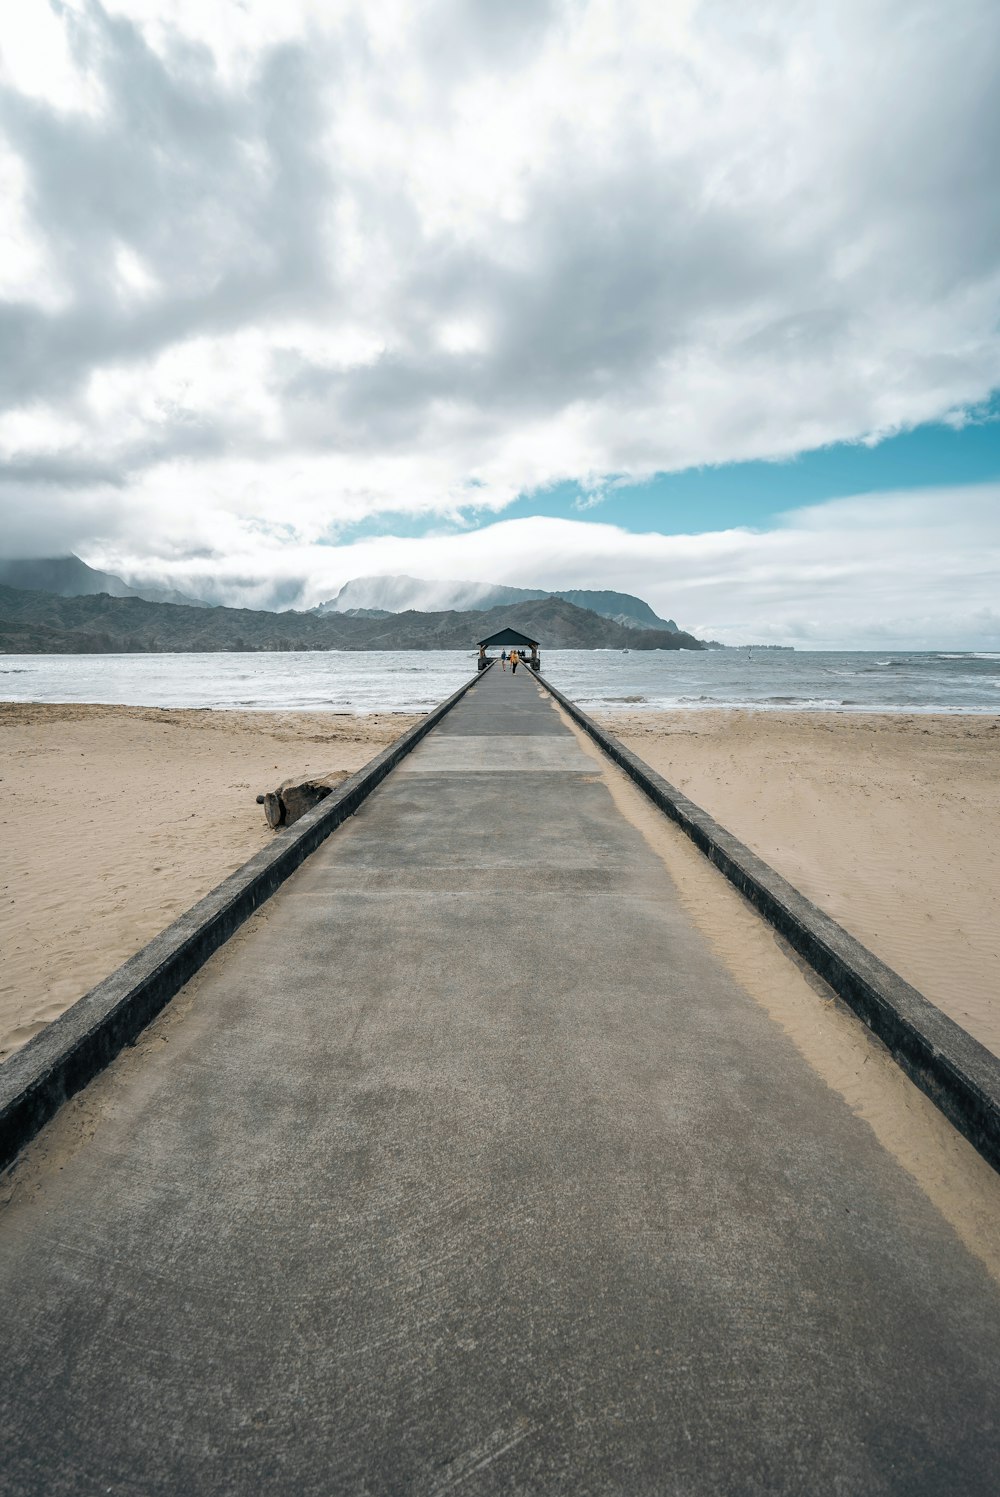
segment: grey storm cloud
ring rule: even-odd
[[[404,332],[404,344],[365,369],[344,371],[306,362],[289,374],[283,389],[293,413],[303,403],[318,402],[327,416],[331,440],[373,442],[409,440],[419,432],[429,405],[448,399],[513,420],[554,413],[576,400],[617,404],[639,392],[646,400],[661,361],[697,345],[708,308],[714,316],[735,313],[749,301],[778,293],[795,267],[782,247],[762,226],[744,224],[731,209],[698,201],[698,183],[661,182],[632,163],[611,179],[550,183],[532,206],[528,229],[518,229],[530,270],[511,271],[505,264],[430,243],[411,255],[406,265],[405,298],[395,325]],[[445,316],[468,311],[483,316],[497,331],[488,354],[452,353],[434,346],[433,329]],[[827,310],[795,318],[802,336],[812,333],[828,345],[837,338],[847,314]],[[788,326],[755,333],[758,350],[788,347]]]
[[[0,303],[0,504],[30,508],[6,534],[25,547],[143,536],[169,550],[186,524],[188,552],[223,547],[230,532],[210,527],[215,507],[239,524],[319,534],[323,522],[419,506],[448,514],[471,479],[482,502],[500,509],[518,491],[571,477],[589,481],[750,457],[781,457],[834,440],[856,439],[961,411],[1000,384],[1000,204],[995,163],[1000,157],[1000,24],[994,4],[844,3],[833,20],[807,6],[677,5],[676,41],[667,4],[627,6],[469,0],[400,8],[399,34],[386,36],[360,5],[341,22],[262,33],[240,68],[226,70],[206,36],[146,27],[140,18],[87,1],[57,8],[76,70],[94,84],[99,103],[88,111],[7,77],[0,84],[0,137],[23,176],[23,217],[50,270],[52,295],[27,286]],[[121,254],[134,257],[148,286],[122,285]],[[272,474],[251,496],[243,461]]]

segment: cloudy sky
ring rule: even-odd
[[[1000,647],[1000,11],[995,0],[591,0],[323,0],[17,0],[0,20],[0,550],[19,556],[76,552],[133,580],[163,580],[218,601],[312,605],[354,576],[384,572],[634,591],[696,633],[810,644]]]

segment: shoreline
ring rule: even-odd
[[[849,719],[860,717],[921,717],[998,719],[997,707],[903,707],[896,705],[802,705],[749,702],[670,705],[642,705],[633,698],[606,698],[597,700],[582,698],[575,704],[590,717],[604,719],[623,715],[637,718],[680,717],[740,713],[751,715],[800,717],[819,716]]]
[[[0,980],[0,1062],[258,850],[271,836],[254,796],[294,776],[357,769],[422,715],[418,712],[162,707],[0,701],[4,858],[0,903],[0,936],[7,958]],[[1000,871],[1000,721],[996,714],[689,708],[665,712],[622,704],[589,711],[605,726],[989,1048],[1000,1054],[1000,1002],[993,992],[1000,943],[995,907]]]

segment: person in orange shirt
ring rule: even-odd
[[[517,666],[520,662],[520,655],[516,648],[511,650],[510,657],[511,671],[512,675],[516,672]]]

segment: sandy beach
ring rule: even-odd
[[[992,716],[929,716],[721,711],[603,715],[598,719],[668,780],[706,810],[985,1045],[1000,1054],[1000,719]]]
[[[361,717],[326,713],[246,713],[104,706],[0,703],[0,827],[3,849],[0,877],[0,946],[5,954],[0,975],[0,1059],[5,1058],[259,849],[272,836],[254,796],[294,776],[359,768],[417,718],[400,714]]]
[[[254,796],[289,777],[339,769],[354,771],[415,719],[401,714],[362,717],[322,713],[251,713],[68,705],[0,704],[3,846],[0,933],[5,958],[0,981],[0,1058],[8,1055],[256,851],[271,836]],[[718,819],[984,1043],[1000,1054],[1000,1013],[996,977],[1000,940],[1000,723],[993,717],[705,712],[606,716],[601,719],[650,764]]]

